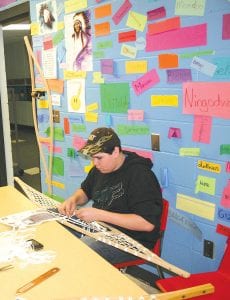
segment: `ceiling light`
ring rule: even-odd
[[[5,26],[1,29],[6,30],[30,30],[30,24],[11,24],[9,25]]]

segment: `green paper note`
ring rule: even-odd
[[[127,83],[113,83],[109,84],[101,84],[100,86],[101,104],[101,108],[102,112],[113,113],[127,113],[129,105],[130,93],[129,84]]]

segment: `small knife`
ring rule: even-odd
[[[17,288],[16,295],[17,295],[21,294],[29,290],[40,283],[56,273],[60,270],[60,269],[56,267],[49,270],[38,277],[34,279],[30,282],[26,284],[18,289]]]

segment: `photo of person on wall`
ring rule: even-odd
[[[36,9],[37,7],[37,18],[38,22],[40,25],[40,32],[41,34],[46,33],[53,32],[51,31],[56,31],[56,24],[57,20],[56,9],[56,1],[48,1],[44,2],[37,4]]]
[[[91,32],[90,15],[90,11],[84,11],[80,12],[65,16],[65,30],[66,52],[66,62],[69,70],[73,70],[76,71],[80,70],[87,71],[92,71],[92,43]]]

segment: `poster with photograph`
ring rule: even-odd
[[[84,113],[86,112],[85,97],[85,79],[73,79],[67,81],[67,90],[68,108],[68,112],[73,112]]]
[[[45,1],[40,3],[36,5],[36,9],[37,21],[40,26],[40,34],[45,34],[49,33],[54,32],[57,30],[57,14],[56,1],[52,0],[48,0],[50,1]]]
[[[93,67],[92,56],[92,39],[91,32],[90,15],[90,11],[89,10],[70,14],[65,16],[64,20],[65,26],[65,35],[66,57],[67,69],[70,70],[77,71],[81,70],[86,71],[92,71]]]

